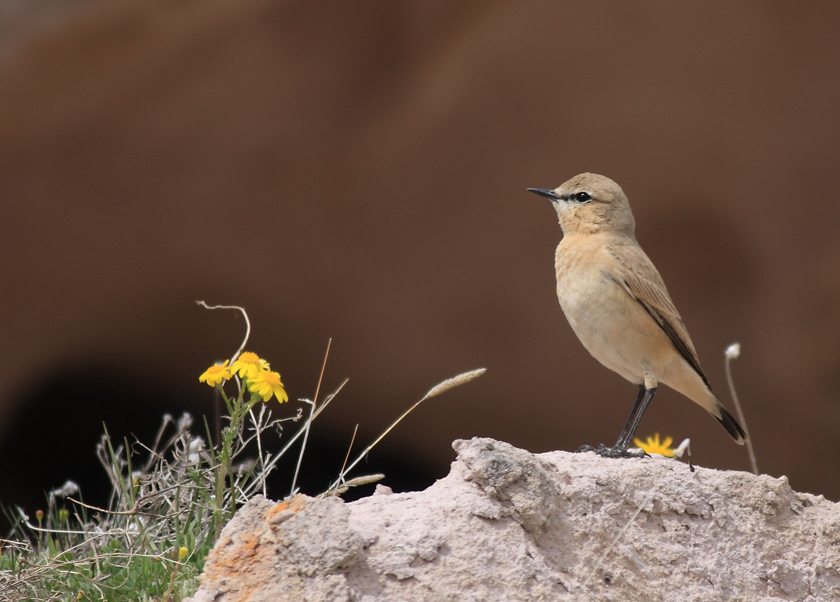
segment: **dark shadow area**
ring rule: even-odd
[[[0,446],[0,480],[4,485],[0,494],[0,504],[13,513],[19,505],[33,520],[36,509],[46,510],[48,492],[71,480],[80,486],[82,499],[87,503],[99,507],[107,507],[111,491],[107,476],[96,455],[96,449],[106,426],[114,445],[139,442],[151,446],[166,414],[178,418],[185,411],[194,416],[193,433],[203,435],[205,429],[203,415],[207,415],[209,425],[215,432],[215,417],[212,411],[212,393],[203,385],[190,394],[167,387],[161,383],[132,384],[130,376],[100,367],[94,371],[87,367],[85,371],[71,370],[57,376],[31,392]],[[314,496],[324,491],[337,476],[347,452],[347,443],[336,445],[331,432],[319,430],[317,420],[312,428],[297,483],[300,491]],[[432,475],[421,464],[400,456],[384,440],[349,477],[378,473],[387,475],[382,482],[398,492],[422,489],[444,474]],[[268,483],[269,498],[280,499],[289,493],[300,446],[295,445],[272,473]],[[263,435],[263,444],[268,451],[278,451],[297,430],[301,423],[286,422],[281,441],[271,430]],[[373,493],[375,484],[351,489],[341,497],[351,500]],[[274,416],[294,415],[293,403],[278,407],[275,402]],[[0,533],[7,534],[11,525],[3,514],[0,518]],[[351,455],[351,462],[366,445],[357,443]],[[135,445],[140,459],[146,460],[145,450]]]

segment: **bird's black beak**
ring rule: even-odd
[[[527,190],[534,193],[547,198],[552,201],[562,200],[561,198],[554,190],[538,188],[528,188]]]

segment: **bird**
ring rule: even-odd
[[[629,444],[660,383],[667,385],[708,411],[727,431],[736,443],[743,445],[748,439],[746,432],[718,399],[701,367],[694,345],[658,271],[635,238],[635,222],[627,197],[620,186],[608,177],[592,173],[581,173],[555,189],[531,188],[526,189],[548,199],[556,210],[563,235],[555,253],[556,289],[559,303],[571,327],[587,351],[603,365],[639,387],[638,393],[626,423],[614,447],[584,446],[578,451],[595,451],[605,457],[635,457],[638,452],[628,451]]]

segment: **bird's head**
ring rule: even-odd
[[[583,234],[608,233],[623,234],[633,236],[635,225],[634,219],[626,196],[619,185],[607,177],[591,173],[582,173],[572,178],[554,190],[535,188],[527,189],[549,199],[556,209],[564,234]]]

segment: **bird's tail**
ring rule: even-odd
[[[736,443],[743,446],[748,439],[747,434],[736,420],[726,409],[722,404],[718,403],[716,408],[720,415],[716,415],[714,412],[710,412],[720,423],[727,431]]]
[[[727,410],[713,392],[706,381],[699,374],[693,379],[684,379],[673,384],[669,382],[664,383],[671,386],[708,411],[727,431],[737,444],[744,445],[748,439],[747,434],[738,422]]]

